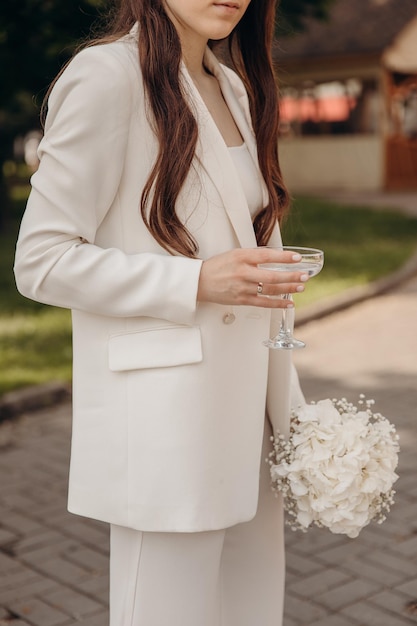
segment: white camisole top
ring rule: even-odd
[[[241,144],[243,145],[228,148],[237,172],[242,184],[243,190],[246,197],[250,212],[252,216],[262,207],[262,191],[260,173],[253,160],[245,143]]]

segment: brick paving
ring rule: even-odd
[[[376,400],[378,409],[396,423],[402,446],[396,503],[384,525],[370,525],[354,540],[317,529],[305,534],[287,532],[287,586],[285,626],[401,626],[417,623],[417,432],[415,423],[417,398],[417,278],[394,293],[370,300],[342,312],[297,328],[297,334],[307,342],[307,349],[294,355],[307,399],[345,396],[354,401],[360,392]],[[0,626],[106,626],[108,622],[107,606],[108,588],[108,527],[104,524],[73,516],[65,512],[70,430],[70,406],[64,405],[25,415],[8,425],[0,456]]]
[[[393,293],[366,301],[349,309],[298,328],[296,333],[307,342],[307,348],[294,355],[304,391],[309,400],[344,396],[355,402],[361,392],[376,400],[376,408],[396,424],[401,444],[399,479],[396,484],[396,502],[386,522],[381,525],[371,524],[363,530],[358,538],[352,540],[317,528],[304,534],[287,533],[287,598],[285,626],[398,626],[417,623],[417,323],[417,277]]]

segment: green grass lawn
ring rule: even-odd
[[[322,298],[342,292],[351,287],[368,283],[384,276],[400,268],[417,249],[417,220],[393,211],[371,209],[366,207],[354,207],[337,205],[314,198],[303,197],[296,200],[293,205],[293,209],[283,229],[284,244],[316,247],[325,250],[325,264],[321,273],[309,282],[305,292],[295,298],[298,307],[305,306]]]
[[[297,306],[304,306],[323,297],[339,293],[347,288],[372,281],[399,268],[415,250],[417,239],[417,220],[405,217],[398,213],[340,206],[310,198],[300,198],[295,201],[293,211],[284,228],[284,240],[286,244],[317,247],[325,250],[325,266],[321,274],[310,281],[305,293],[297,297]],[[7,231],[0,234],[0,394],[19,387],[54,380],[70,381],[71,375],[71,344],[70,315],[68,311],[40,305],[21,297],[15,288],[12,270],[15,243],[18,225],[17,216],[21,214],[27,189],[23,187],[14,191],[14,212],[15,218],[11,217]]]
[[[71,330],[70,311],[45,306],[22,297],[17,291],[14,281],[13,268],[14,253],[19,223],[17,217],[22,214],[27,192],[27,187],[15,189],[14,198],[13,213],[9,218],[5,232],[0,232],[0,395],[6,392],[17,388],[54,380],[70,381],[71,377]]]

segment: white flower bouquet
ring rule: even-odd
[[[358,408],[345,399],[339,400],[327,399],[300,407],[292,416],[290,435],[287,442],[281,433],[272,438],[274,448],[267,460],[270,466],[273,490],[283,494],[285,508],[288,513],[288,523],[293,529],[306,531],[311,524],[327,528],[334,533],[345,534],[352,538],[357,537],[361,529],[372,520],[383,523],[393,501],[394,494],[393,485],[398,477],[395,472],[398,462],[399,443],[395,428],[382,414],[372,412],[373,400],[365,400],[361,394]]]

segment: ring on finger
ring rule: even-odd
[[[262,294],[263,292],[263,288],[264,286],[262,282],[258,282],[257,287],[257,292],[258,294]]]

